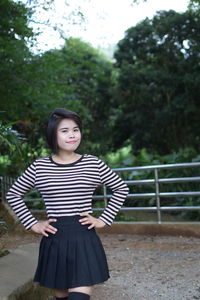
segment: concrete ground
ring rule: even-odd
[[[195,237],[171,236],[153,236],[126,234],[109,234],[105,233],[100,235],[107,254],[111,277],[106,283],[96,286],[91,300],[116,300],[120,299],[127,300],[187,300],[200,299],[200,239]],[[0,258],[0,300],[43,300],[52,299],[48,290],[34,286],[30,289],[31,285],[31,280],[34,273],[38,252],[38,243],[24,244],[15,249],[7,256]]]
[[[32,244],[28,244],[13,250],[10,250],[10,254],[0,258],[0,300],[15,300],[21,295],[22,291],[29,289],[32,283],[32,277],[33,271],[35,267],[37,259],[38,247],[38,243],[34,243]]]

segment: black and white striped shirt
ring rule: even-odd
[[[30,229],[34,224],[38,222],[28,209],[22,198],[26,193],[32,189],[36,189],[40,192],[45,203],[48,218],[52,217],[54,218],[64,216],[78,215],[83,212],[92,213],[92,196],[97,186],[104,184],[112,190],[112,196],[108,202],[107,206],[99,218],[103,220],[107,225],[111,225],[117,213],[121,207],[128,193],[129,189],[122,179],[114,172],[101,160],[95,156],[84,154],[76,162],[69,164],[59,164],[53,161],[51,157],[41,158],[34,161],[16,181],[12,186],[7,194],[7,199],[10,205],[26,229]]]

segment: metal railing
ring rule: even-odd
[[[161,218],[161,211],[193,211],[197,210],[200,211],[200,206],[161,206],[161,198],[164,197],[189,197],[200,196],[200,191],[170,192],[160,192],[160,184],[176,183],[195,182],[200,182],[200,176],[192,177],[167,178],[159,178],[159,170],[170,169],[174,169],[193,168],[200,167],[200,163],[197,162],[193,163],[168,164],[158,165],[146,166],[123,168],[112,169],[117,172],[128,171],[139,171],[150,170],[154,172],[154,179],[134,180],[125,181],[128,185],[155,184],[155,193],[145,193],[129,194],[126,198],[150,198],[155,197],[156,201],[156,206],[146,207],[133,207],[135,208],[127,207],[122,207],[122,210],[147,211],[157,211],[157,221],[160,225],[162,221]]]
[[[200,182],[200,176],[192,177],[165,178],[159,178],[159,170],[172,169],[195,168],[200,167],[200,162],[196,162],[194,163],[166,164],[161,165],[141,166],[137,167],[117,168],[112,170],[116,172],[145,171],[152,171],[154,175],[152,179],[132,180],[124,180],[129,186],[134,185],[154,185],[155,192],[151,193],[129,193],[126,199],[143,198],[155,198],[156,202],[155,206],[142,207],[124,206],[120,209],[123,211],[152,211],[157,212],[157,221],[160,225],[162,221],[161,212],[165,211],[200,211],[200,206],[161,206],[161,198],[182,197],[193,197],[200,196],[200,191],[192,191],[170,192],[160,192],[160,184],[178,183],[195,182]],[[93,198],[95,200],[104,200],[104,208],[94,208],[93,211],[102,211],[106,207],[108,199],[112,196],[107,193],[107,187],[103,185],[103,191],[102,195],[94,195]],[[1,177],[1,196],[2,200],[5,199],[5,192],[8,186],[12,183],[12,179],[6,178],[4,181]],[[41,201],[41,198],[27,199],[25,199],[25,202]],[[37,213],[39,212],[43,212],[46,210],[40,210],[34,209],[30,211]]]

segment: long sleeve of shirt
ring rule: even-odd
[[[27,168],[23,175],[18,178],[7,193],[7,199],[10,205],[25,227],[26,229],[30,229],[37,221],[28,209],[22,197],[31,189],[37,189],[40,193],[45,204],[48,219],[66,216],[80,215],[82,212],[92,213],[92,197],[95,190],[99,185],[104,184],[112,190],[113,194],[106,207],[100,217],[106,224],[111,225],[116,215],[123,203],[128,193],[128,187],[120,177],[109,168],[106,164],[96,157],[88,154],[84,154],[76,161],[70,164],[60,164],[53,161],[51,157],[42,158],[38,159]]]
[[[27,192],[34,188],[35,185],[36,167],[34,163],[33,164],[29,166],[23,174],[23,175],[18,178],[7,193],[7,200],[9,204],[20,220],[26,229],[30,229],[37,221],[30,211],[27,207],[23,199],[22,198]]]
[[[98,159],[99,168],[99,172],[102,184],[106,185],[108,187],[112,190],[112,196],[109,201],[106,208],[105,209],[99,218],[104,221],[107,225],[111,225],[113,221],[124,202],[129,191],[128,187],[121,178],[106,165],[103,161],[99,160]]]

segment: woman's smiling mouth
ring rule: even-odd
[[[68,143],[73,144],[77,142],[78,141],[67,141],[69,142],[65,142]]]

